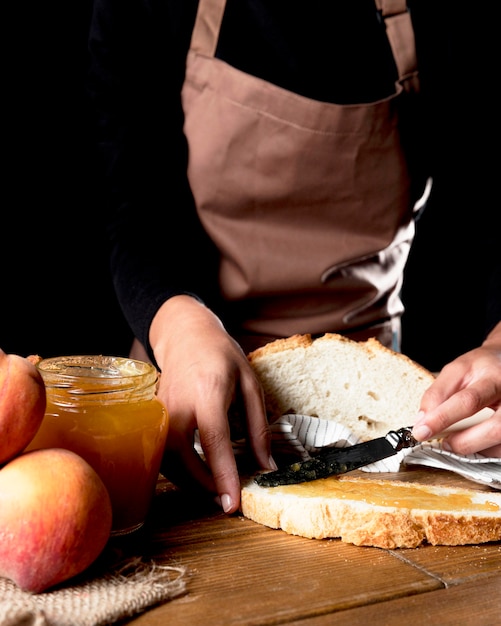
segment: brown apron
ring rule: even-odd
[[[234,333],[246,351],[276,337],[300,333],[340,332],[358,340],[376,335],[385,345],[398,349],[400,318],[403,309],[399,296],[403,270],[414,234],[413,209],[410,194],[410,178],[400,141],[396,102],[406,89],[417,89],[413,31],[404,0],[375,0],[385,20],[400,77],[394,95],[371,104],[337,105],[306,98],[247,74],[214,57],[226,0],[200,0],[187,63],[186,78],[182,93],[189,158],[188,174],[200,219],[220,251],[220,287],[225,300],[238,316],[239,326]]]
[[[397,102],[406,90],[418,90],[413,29],[405,0],[374,0],[384,20],[399,75],[394,96],[370,104],[340,105],[311,100],[233,68],[214,56],[226,0],[200,0],[187,63],[186,78],[182,93],[189,158],[188,175],[201,221],[220,251],[220,290],[239,323],[232,331],[246,352],[275,338],[300,333],[339,332],[360,340],[373,335],[390,348],[399,349],[400,319],[403,309],[399,296],[403,271],[414,232],[410,178],[400,141]]]

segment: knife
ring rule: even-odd
[[[254,479],[259,486],[266,487],[273,487],[310,481],[334,475],[342,474],[359,468],[394,455],[403,448],[414,447],[418,442],[411,436],[412,427],[403,427],[396,431],[389,431],[385,436],[343,448],[337,447],[326,447],[309,460],[294,463],[274,471],[258,475]]]

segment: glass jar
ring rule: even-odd
[[[113,517],[112,536],[135,531],[142,526],[149,510],[157,481],[168,429],[168,416],[166,408],[156,395],[158,372],[151,364],[127,358],[108,356],[68,356],[44,359],[37,364],[46,386],[47,398],[46,412],[39,430],[28,449],[59,447],[71,450],[83,457],[97,472],[108,489],[112,503]]]

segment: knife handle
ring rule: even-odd
[[[412,435],[412,427],[403,427],[396,431],[389,431],[385,437],[386,439],[395,450],[395,451],[399,451],[404,448],[414,447],[418,442]]]

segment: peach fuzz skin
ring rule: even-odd
[[[90,465],[79,456],[68,450],[53,448],[22,453],[0,469],[0,575],[11,580],[23,590],[34,593],[40,593],[77,575],[89,567],[104,550],[110,535],[112,520],[111,502],[104,484]]]
[[[46,406],[46,392],[42,377],[36,366],[26,358],[13,354],[8,354],[0,349],[0,465],[4,464],[22,452],[35,435],[38,430],[43,419]]]

